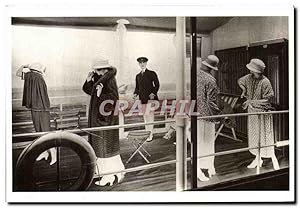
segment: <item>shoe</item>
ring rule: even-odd
[[[44,152],[40,154],[36,160],[37,161],[39,161],[43,159],[47,160],[49,156],[49,152],[48,151],[44,151]]]
[[[252,169],[252,168],[256,168],[257,166],[257,159],[255,158],[252,162],[252,163],[247,166],[247,168]],[[261,158],[260,161],[259,167],[262,167],[263,161]]]
[[[51,157],[50,166],[56,163],[57,161],[57,155],[56,154],[57,152],[55,148],[50,148],[48,151]]]
[[[208,173],[209,177],[211,177],[216,174],[215,168],[211,168],[213,169],[208,169]]]
[[[115,176],[113,175],[104,175],[100,181],[96,181],[95,184],[96,185],[100,186],[104,186],[108,185],[109,186],[113,186],[113,184],[115,180]]]
[[[147,139],[147,140],[145,141],[150,142],[153,140],[153,136],[151,134]]]
[[[203,170],[199,170],[197,174],[197,176],[198,180],[203,181],[209,181],[210,179],[204,175],[205,174],[201,171]]]
[[[167,134],[166,133],[163,137],[164,139],[169,140],[170,138],[171,137]]]
[[[117,182],[120,183],[124,180],[125,173],[119,173],[115,175],[117,178]]]

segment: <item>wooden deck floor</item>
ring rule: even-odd
[[[94,184],[97,179],[94,180],[88,191],[176,191],[176,183],[175,164],[129,173],[127,173],[122,183],[108,187],[100,187]],[[229,155],[215,157],[215,165],[217,174],[208,182],[198,182],[198,187],[209,185],[221,182],[225,180],[230,180],[245,176],[254,175],[256,174],[255,170],[245,167],[252,161],[253,157],[249,152],[243,152]],[[172,140],[166,140],[162,138],[162,135],[156,135],[152,142],[146,143],[145,148],[153,155],[150,159],[152,163],[174,160],[176,148]],[[70,150],[61,148],[61,179],[66,181],[62,186],[62,190],[73,182],[70,179],[78,176],[80,169],[80,160],[76,154]],[[43,160],[35,163],[34,174],[39,185],[39,190],[44,191],[55,191],[57,186],[53,183],[41,183],[39,182],[51,181],[55,181],[56,177],[56,165],[50,166],[48,165],[49,161]],[[246,147],[247,143],[241,143],[226,139],[227,138],[218,137],[216,144],[216,152],[232,149]],[[128,159],[133,148],[127,140],[121,140],[121,156],[124,163]],[[129,164],[125,164],[126,168],[136,167],[147,163],[137,154]],[[288,167],[288,158],[284,157],[283,156],[281,151],[277,151],[277,154],[281,167]],[[261,170],[262,172],[273,171],[271,160],[264,160],[264,164]],[[188,166],[188,190],[190,187],[190,173],[191,167],[189,161]],[[22,149],[14,151],[13,158],[15,162]]]

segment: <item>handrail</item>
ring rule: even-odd
[[[75,96],[59,96],[49,97],[49,99],[60,99],[65,98],[63,99],[68,98],[73,98],[84,97],[88,97],[88,95],[79,95]],[[12,99],[12,101],[22,101],[22,98],[14,98],[16,99]]]
[[[88,131],[92,132],[99,131],[110,130],[122,128],[127,128],[138,127],[148,125],[157,125],[161,124],[172,123],[176,121],[175,119],[167,119],[169,120],[151,122],[147,123],[137,123],[133,124],[115,125],[111,126],[95,127],[79,129],[65,130],[66,131],[73,133],[79,133],[83,131]],[[211,116],[205,116],[199,117],[196,119],[204,119],[217,118],[230,117],[241,116],[256,115],[275,114],[280,114],[289,113],[289,111],[287,110],[284,110],[280,111],[261,112],[249,113],[243,113],[231,114],[227,114]],[[41,136],[45,134],[54,131],[48,131],[46,132],[24,133],[22,134],[13,134],[12,137],[19,138],[17,137],[36,136]]]
[[[218,115],[206,116],[199,116],[197,117],[198,121],[200,119],[212,119],[216,118],[231,117],[243,116],[254,115],[258,115],[275,114],[280,114],[289,113],[289,110],[283,110],[279,111],[275,111],[261,112],[247,113],[243,113],[227,114]]]
[[[152,125],[157,125],[175,122],[175,120],[174,119],[170,120],[172,119],[168,120],[160,121],[145,123],[139,123],[131,124],[117,125],[98,127],[84,128],[80,129],[64,130],[65,131],[73,133],[79,133],[83,131],[91,131],[89,132],[99,131],[110,130],[122,128],[130,128],[143,126],[148,125],[154,124]],[[39,132],[29,133],[17,134],[13,134],[12,137],[19,138],[17,137],[35,136],[41,136],[48,133],[53,132],[60,132],[58,131],[48,131],[44,132]]]
[[[289,140],[284,140],[286,141],[279,141],[275,143],[270,145],[266,145],[258,147],[259,146],[252,147],[242,148],[231,150],[224,151],[210,154],[205,155],[197,156],[197,159],[199,159],[212,156],[221,156],[225,155],[238,153],[240,152],[244,152],[249,150],[256,149],[260,148],[260,149],[268,147],[276,146],[281,147],[290,145],[289,144]]]
[[[27,121],[29,122],[22,122],[12,123],[12,126],[18,126],[27,125],[31,125],[34,123],[31,121]],[[76,118],[65,118],[63,119],[57,118],[58,121],[76,121],[78,120],[77,116]],[[87,117],[80,117],[80,121],[83,121],[87,119]],[[54,120],[50,120],[51,123],[55,122]]]
[[[170,160],[168,161],[160,162],[152,164],[145,165],[137,167],[127,169],[113,172],[105,172],[99,175],[101,176],[108,175],[118,173],[122,173],[133,172],[141,170],[153,168],[172,164],[178,162],[175,160]],[[234,150],[232,150],[224,151],[207,155],[199,156],[196,158],[198,159],[213,156],[219,156],[243,152],[253,149],[257,149],[259,148],[257,145],[256,147],[242,148]],[[260,146],[260,148],[264,148],[273,146],[277,146],[277,145],[278,142],[271,145],[268,145]],[[288,143],[284,143],[284,144],[280,146],[287,146],[290,144]],[[191,157],[190,157],[186,159],[188,160],[186,161],[191,161]]]

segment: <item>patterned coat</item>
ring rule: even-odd
[[[249,113],[258,112],[265,112],[271,110],[271,106],[270,99],[274,96],[274,92],[271,83],[267,77],[263,76],[259,79],[255,78],[252,74],[248,74],[238,80],[238,83],[241,88],[246,90],[246,97],[249,102],[247,109]],[[259,141],[261,146],[270,145],[274,143],[273,119],[272,115],[254,115],[252,116],[248,116],[248,141],[249,147],[257,147]],[[274,153],[274,147],[269,147],[261,149],[261,157],[271,157]],[[255,155],[258,153],[257,148],[249,151]]]
[[[114,107],[116,102],[119,98],[117,85],[115,77],[116,73],[116,68],[111,68],[107,73],[102,76],[95,74],[94,75],[91,81],[88,82],[86,81],[83,86],[83,91],[91,96],[90,101],[88,119],[88,127],[97,127],[114,125],[118,125],[118,116],[113,116]],[[119,154],[120,145],[119,144],[119,134],[118,129],[114,130],[110,130],[95,132],[92,133],[96,135],[89,135],[89,141],[94,149],[95,153],[98,158],[105,158],[114,156]],[[112,111],[112,115],[108,116],[101,115],[99,108],[102,102],[106,100],[114,100],[114,105],[106,104],[105,107],[106,112]],[[96,86],[100,84],[100,82],[103,86],[102,92],[99,98],[97,94]]]
[[[197,70],[197,111],[200,116],[206,116],[217,115],[221,112],[217,105],[218,95],[218,89],[217,85],[216,80],[213,76],[201,70]],[[206,121],[215,122],[218,120],[216,119],[205,119]]]

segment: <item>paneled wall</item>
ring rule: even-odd
[[[218,69],[219,68],[217,80],[218,80],[218,85],[220,89],[220,92],[235,95],[240,95],[241,91],[237,83],[237,80],[248,73],[248,71],[245,66],[248,61],[248,52],[246,47],[241,47],[237,48],[229,49],[217,51],[215,53],[219,58],[220,61]],[[245,136],[247,135],[247,121],[246,117],[236,117],[237,125],[236,130],[240,135]]]
[[[287,49],[288,43],[286,39],[284,42],[271,44],[267,44],[250,47],[241,47],[216,51],[215,54],[220,58],[218,77],[218,84],[221,92],[236,95],[240,95],[241,91],[236,81],[241,77],[249,73],[249,70],[245,67],[251,58],[260,58],[266,63],[266,69],[264,75],[268,77],[274,90],[275,95],[271,101],[275,110],[288,110],[288,70],[287,57],[288,59]],[[284,140],[288,139],[288,115],[274,115],[274,131],[276,140]],[[237,118],[237,125],[236,129],[239,134],[243,136],[247,135],[247,121],[246,117]]]

